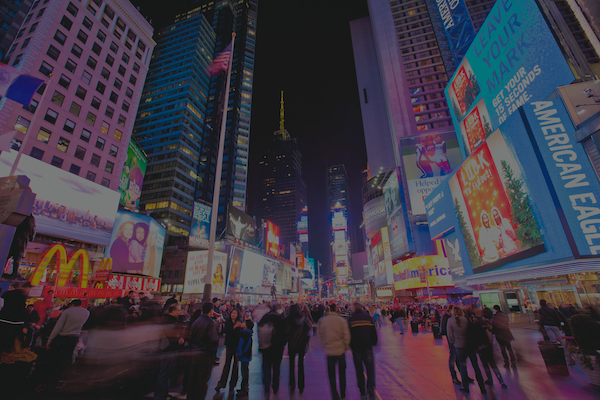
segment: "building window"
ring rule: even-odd
[[[114,145],[112,145],[110,146],[109,155],[116,157],[118,153],[118,147]]]
[[[64,75],[61,75],[58,82],[60,86],[61,86],[67,89],[69,88],[71,81],[72,80]]]
[[[45,152],[35,147],[32,147],[30,154],[30,156],[39,160],[42,160],[44,153]]]
[[[106,162],[105,170],[106,172],[111,173],[113,172],[115,164],[113,162],[109,161]]]
[[[139,73],[140,69],[140,66],[136,63],[134,63],[133,66],[133,71],[137,73]]]
[[[127,88],[125,94],[128,98],[132,98],[133,94],[133,90],[131,88]]]
[[[94,96],[91,103],[91,106],[99,110],[101,104],[101,100]]]
[[[122,81],[120,79],[116,78],[115,77],[114,85],[116,88],[120,90],[122,87]]]
[[[67,11],[73,15],[75,17],[77,14],[79,10],[78,9],[72,2],[70,2],[67,7]]]
[[[36,16],[36,19],[41,17],[44,13],[46,8],[44,8],[40,10]]]
[[[16,39],[18,39],[22,37],[25,31],[25,28],[24,28],[22,29],[18,32],[18,33],[16,37]]]
[[[57,145],[57,149],[66,153],[70,143],[70,142],[71,141],[63,137],[60,137],[58,142]]]
[[[128,55],[125,53],[123,53],[122,57],[122,61],[124,61],[127,65],[130,59],[129,55]]]
[[[88,171],[86,175],[86,179],[91,181],[94,182],[95,182],[96,176],[96,174],[90,171]]]
[[[78,166],[72,163],[69,172],[70,172],[76,175],[79,175],[80,171],[81,168]]]
[[[116,104],[116,103],[118,99],[118,95],[113,91],[114,92],[111,92],[109,99],[112,102]]]
[[[37,136],[37,140],[47,144],[49,140],[52,132],[42,127],[41,126]]]
[[[103,42],[104,43],[106,38],[106,34],[101,30],[99,29],[97,34],[97,38]]]
[[[125,76],[126,70],[126,68],[124,66],[120,65],[118,69],[118,73],[122,76]]]
[[[65,66],[66,69],[72,73],[74,73],[76,69],[77,65],[74,61],[69,58],[66,63]]]
[[[86,94],[87,94],[87,90],[84,88],[78,85],[76,92],[76,96],[82,99],[83,100],[85,100]]]
[[[30,112],[30,113],[34,113],[38,106],[39,102],[35,100],[31,100],[30,105],[28,106],[23,105],[23,109],[24,109]]]
[[[82,81],[89,85],[91,83],[92,75],[88,72],[84,70],[81,77]]]
[[[89,18],[85,17],[84,18],[83,23],[82,23],[84,27],[85,27],[89,30],[91,30],[93,23]]]
[[[101,183],[101,185],[108,188],[110,184],[110,180],[109,180],[106,178],[102,178]]]
[[[73,54],[79,58],[81,57],[82,53],[82,48],[77,45],[78,44],[73,44],[73,46],[71,52]]]
[[[102,71],[101,72],[102,77],[107,80],[109,79],[110,75],[110,71],[103,67]]]
[[[127,112],[129,111],[130,105],[127,101],[123,101],[122,105],[122,109]]]
[[[135,77],[132,73],[130,76],[129,82],[134,85],[137,83],[137,77]]]
[[[69,112],[76,116],[79,116],[81,110],[81,106],[75,102],[72,102]]]
[[[105,143],[106,143],[105,139],[98,137],[97,140],[95,147],[101,150],[104,150]]]
[[[110,127],[110,123],[109,125],[106,121],[102,121],[100,129],[102,133],[107,134],[108,134]]]
[[[110,49],[112,52],[116,54],[118,50],[118,48],[119,48],[117,44],[113,41],[112,43],[111,41]]]
[[[95,54],[100,55],[102,50],[101,46],[94,42],[93,47],[92,45],[92,50]]]
[[[99,167],[101,159],[101,157],[100,156],[96,154],[92,154],[92,155],[91,159],[90,164],[95,166],[98,167]]]
[[[88,112],[86,119],[86,123],[90,124],[90,125],[94,126],[96,118],[96,117],[97,116],[90,112]]]
[[[94,71],[97,65],[97,59],[96,61],[93,57],[89,56],[88,58],[87,65],[93,69]]]
[[[111,66],[113,66],[114,62],[115,61],[113,57],[109,55],[107,55],[106,58],[106,63]]]
[[[66,35],[59,30],[57,30],[54,37],[55,40],[62,45],[65,43],[67,38]]]
[[[96,89],[99,93],[104,94],[106,87],[106,85],[105,85],[99,81],[98,81]]]
[[[91,132],[85,129],[82,129],[82,132],[80,138],[81,140],[86,142],[89,143],[91,136]]]
[[[53,72],[53,66],[43,61],[39,69],[40,72],[45,75],[48,76]],[[15,58],[15,63],[12,64],[14,65],[20,61],[20,56],[18,56],[18,60],[16,59]]]
[[[114,109],[112,107],[108,106],[106,108],[105,115],[110,118],[112,118],[114,114]]]
[[[27,47],[29,43],[31,38],[26,38],[23,43],[21,47],[21,49],[23,49]],[[59,53],[60,55],[60,52]]]
[[[12,64],[12,66],[15,66],[20,63],[21,59],[23,54],[21,53],[22,54],[18,54],[15,58]]]
[[[118,122],[118,124],[124,127],[124,125],[125,127],[126,117],[122,115],[119,115]]]
[[[88,11],[89,11],[95,16],[97,12],[97,10],[90,4],[89,3],[87,7]]]
[[[33,13],[32,13],[28,15],[27,16],[24,22],[23,21],[23,25],[24,25],[28,24],[31,20],[33,16]]]
[[[51,161],[51,165],[56,166],[54,167],[62,168],[63,162],[64,160],[58,157],[54,156],[53,156]]]
[[[79,159],[82,160],[84,160],[86,149],[83,147],[78,145],[75,152],[74,156]]]
[[[50,45],[47,52],[47,55],[51,58],[57,61],[60,55],[60,51],[57,48],[52,45]]]
[[[25,134],[27,131],[30,124],[30,121],[26,119],[19,115],[14,125],[14,129],[21,132]]]
[[[88,35],[84,32],[81,30],[79,30],[77,37],[81,42],[85,44],[86,43],[88,39]]]
[[[116,129],[115,128],[114,138],[118,141],[120,142],[122,137],[122,132],[120,130]]]
[[[44,119],[45,120],[53,124],[55,124],[58,116],[58,113],[55,111],[49,108],[48,108],[45,116]]]
[[[73,23],[70,19],[65,16],[64,15],[60,23],[63,26],[68,30],[70,31],[71,27],[72,27]]]
[[[37,29],[38,23],[37,21],[36,23],[32,24],[30,29],[28,33],[33,33]]]
[[[63,130],[71,134],[73,134],[76,125],[75,122],[72,121],[68,119],[67,118],[63,127]]]
[[[65,95],[64,95],[57,91],[55,91],[51,100],[51,101],[61,107],[65,99]]]

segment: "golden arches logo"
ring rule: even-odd
[[[56,286],[66,286],[67,280],[77,260],[79,259],[80,265],[80,273],[79,288],[87,288],[89,269],[89,258],[86,250],[80,249],[73,251],[67,258],[66,250],[64,246],[60,244],[54,244],[47,249],[43,255],[42,259],[34,273],[31,281],[32,285],[39,285],[44,273],[52,259],[56,254],[56,266],[59,274]]]

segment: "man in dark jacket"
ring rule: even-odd
[[[218,347],[218,338],[215,321],[212,319],[213,315],[213,304],[208,302],[202,305],[202,314],[194,322],[191,327],[190,338],[190,344],[193,350],[193,355],[191,356],[190,379],[187,398],[189,400],[205,399],[208,388],[208,383],[210,379]]]
[[[160,320],[161,329],[159,337],[159,351],[162,353],[161,356],[160,368],[156,382],[154,394],[154,400],[166,400],[169,395],[170,377],[175,367],[177,356],[177,351],[184,341],[177,326],[179,316],[181,312],[181,307],[176,303],[170,305],[167,311]]]
[[[543,327],[552,341],[563,341],[557,337],[563,336],[559,329],[562,325],[562,322],[564,317],[559,314],[563,314],[553,308],[549,307],[546,300],[542,299],[540,302],[540,309],[538,310],[539,322]]]
[[[453,383],[460,385],[461,383],[457,376],[456,370],[454,367],[456,364],[456,368],[460,371],[460,365],[457,356],[456,348],[454,346],[450,341],[447,334],[447,328],[448,320],[452,317],[450,311],[446,308],[443,309],[443,314],[441,318],[441,332],[442,336],[446,336],[449,349],[449,359],[448,363]]]
[[[354,303],[354,313],[348,320],[350,328],[351,339],[350,346],[352,349],[354,362],[357,378],[357,382],[359,390],[363,399],[367,399],[367,392],[370,397],[374,397],[375,383],[375,375],[373,351],[372,347],[376,345],[378,341],[377,331],[375,325],[374,319],[364,311],[361,303]],[[366,370],[367,376],[367,385],[365,391],[365,384],[363,363]]]
[[[289,368],[289,380],[290,392],[294,391],[296,386],[295,367],[295,360],[297,354],[298,356],[298,388],[301,394],[304,390],[305,386],[304,363],[304,358],[308,344],[310,339],[309,334],[312,324],[303,316],[299,306],[293,303],[289,308],[289,315],[285,319],[285,331],[288,342]]]
[[[510,356],[510,360],[513,368],[516,368],[516,359],[510,342],[515,339],[510,330],[508,315],[502,312],[499,305],[494,305],[493,308],[496,311],[492,319],[492,332],[496,337],[496,339],[500,347],[504,362],[504,367],[509,368],[509,358],[507,354],[507,349]]]
[[[266,400],[270,398],[270,389],[272,385],[274,395],[278,392],[279,388],[280,368],[286,341],[284,320],[282,316],[283,312],[282,306],[276,304],[272,306],[271,311],[262,317],[258,324],[259,349],[263,355],[262,369],[263,371],[263,382]],[[260,338],[265,335],[270,335],[270,339],[269,343],[265,343],[265,341]]]

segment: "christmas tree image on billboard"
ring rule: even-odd
[[[469,259],[471,262],[472,268],[474,269],[480,266],[482,262],[480,253],[476,243],[469,230],[464,216],[459,203],[457,199],[455,199],[455,206],[457,214],[459,220],[460,228],[463,233],[464,238],[468,254]]]

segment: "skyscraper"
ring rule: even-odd
[[[24,153],[114,190],[118,188],[133,125],[148,67],[155,43],[152,38],[153,29],[140,13],[128,1],[106,0],[85,0],[73,3],[67,0],[36,1],[29,11],[5,59],[8,64],[24,73],[45,79],[53,75],[44,99],[40,105],[40,89],[28,107],[17,106],[14,102],[4,99],[0,100],[0,126],[4,131],[17,130],[12,148],[18,149],[28,129],[34,130],[25,146]],[[33,111],[41,106],[37,121],[32,121]]]
[[[2,60],[7,52],[12,42],[15,38],[23,21],[32,5],[33,0],[0,0],[0,60]]]
[[[302,169],[301,154],[298,147],[298,142],[296,138],[292,138],[284,127],[283,118],[283,92],[282,94],[281,104],[282,116],[280,123],[280,129],[273,134],[273,142],[265,147],[262,160],[259,164],[260,188],[257,214],[259,218],[270,221],[279,226],[280,231],[279,244],[285,246],[285,256],[289,256],[289,244],[299,242],[297,230],[297,222],[301,221],[302,211],[307,205],[306,185],[302,178]]]
[[[331,226],[331,230],[330,239],[332,244],[331,255],[331,263],[332,273],[338,278],[337,282],[338,288],[343,288],[340,294],[347,294],[347,280],[351,272],[349,263],[353,238],[349,216],[350,201],[348,185],[349,183],[346,170],[343,164],[336,165],[327,165],[327,177],[326,181],[327,189],[327,204]]]

